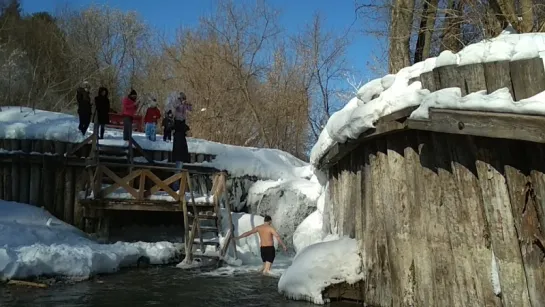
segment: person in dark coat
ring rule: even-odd
[[[108,91],[106,87],[100,87],[98,92],[98,96],[95,97],[95,103],[97,120],[99,127],[99,138],[102,139],[104,138],[105,125],[109,123],[110,101],[108,97]]]
[[[90,92],[90,85],[86,80],[79,89],[77,89],[76,99],[78,104],[79,125],[78,128],[84,136],[90,124],[92,112],[91,100],[89,90]]]
[[[172,140],[172,131],[174,128],[174,121],[173,114],[171,110],[168,110],[168,111],[162,122],[163,130],[163,138],[164,142],[168,142]]]

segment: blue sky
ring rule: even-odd
[[[215,0],[98,0],[22,0],[23,10],[27,13],[42,11],[54,12],[59,8],[68,5],[74,8],[81,8],[93,3],[109,5],[124,10],[137,11],[149,25],[165,33],[173,33],[180,25],[189,26],[197,24],[200,16],[212,13],[215,9]],[[358,20],[354,23],[355,16],[353,0],[265,0],[272,6],[281,10],[281,24],[289,32],[293,33],[303,29],[306,23],[311,21],[314,13],[318,11],[326,18],[325,26],[329,29],[343,33],[353,24],[352,28],[355,32],[362,28],[362,21]],[[375,39],[365,36],[360,32],[351,34],[351,44],[347,53],[347,58],[352,69],[357,71],[356,77],[366,82],[370,75],[367,71],[367,62],[371,60],[371,54],[379,51]]]

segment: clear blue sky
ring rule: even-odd
[[[165,33],[172,33],[181,25],[188,26],[197,25],[200,16],[212,13],[215,9],[215,0],[22,0],[23,10],[27,13],[42,11],[54,12],[59,8],[68,5],[73,8],[81,8],[93,3],[100,4],[106,4],[124,10],[138,12],[149,25]],[[292,33],[296,32],[304,28],[305,24],[311,21],[314,13],[318,11],[326,18],[325,25],[328,29],[344,33],[354,21],[355,17],[353,0],[266,0],[266,2],[276,8],[281,10],[281,25]],[[367,71],[367,62],[371,59],[370,55],[374,52],[378,52],[378,47],[374,39],[364,36],[361,32],[353,34],[347,57],[352,69],[357,71],[357,78],[366,81],[370,75]],[[359,19],[353,26],[353,30],[361,29],[362,23]]]

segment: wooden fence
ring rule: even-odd
[[[335,228],[340,234],[354,237],[359,241],[366,279],[360,283],[361,299],[371,306],[545,306],[545,179],[545,117],[539,116],[457,110],[430,109],[430,120],[407,120],[414,107],[384,117],[370,130],[361,135],[358,139],[335,145],[320,161],[322,168],[327,170],[329,175],[329,205],[324,209],[326,227]],[[439,68],[420,77],[424,87],[435,90],[455,86],[461,87],[464,94],[480,90],[491,92],[506,85],[517,100],[527,98],[545,90],[545,75],[542,58],[510,62],[503,62]],[[490,277],[497,273],[497,283]]]

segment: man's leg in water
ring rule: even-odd
[[[266,263],[265,261],[263,272],[264,275],[270,274],[270,271],[272,263],[267,261]]]

